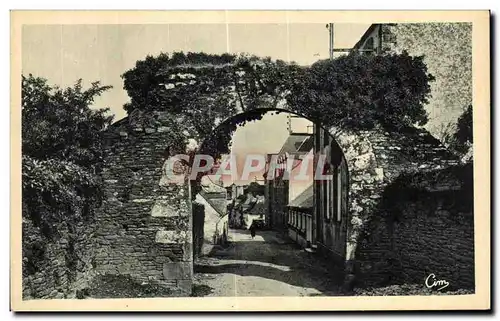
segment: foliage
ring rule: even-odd
[[[100,178],[82,167],[66,161],[50,160],[39,160],[23,155],[22,181],[23,201],[27,209],[24,213],[27,219],[31,220],[48,237],[55,234],[54,228],[59,224],[67,221],[78,222],[90,217],[93,212],[93,207],[100,202]]]
[[[241,194],[237,196],[236,200],[238,200],[240,204],[245,202],[247,200],[248,196],[247,194]]]
[[[453,143],[454,138],[454,134],[456,130],[456,124],[452,123],[448,123],[446,124],[440,124],[439,128],[438,126],[435,132],[435,136],[443,145],[447,147],[451,147]]]
[[[457,155],[464,156],[468,152],[473,143],[473,130],[472,105],[469,105],[463,112],[459,117],[456,123],[451,123],[447,125],[442,127],[438,134],[439,138],[443,144],[453,150]]]
[[[251,182],[246,189],[246,193],[251,194],[262,195],[264,192],[263,186],[256,182]]]
[[[64,89],[48,86],[46,79],[35,77],[30,74],[28,77],[22,76],[22,146],[23,154],[40,160],[57,159],[71,162],[84,167],[93,169],[101,160],[101,132],[112,122],[112,116],[107,115],[109,109],[89,109],[95,98],[110,88],[109,86],[100,86],[99,82],[92,83],[90,89],[82,90],[82,79],[78,80],[74,86]]]
[[[23,220],[22,229],[22,233],[23,237],[22,240],[22,254],[23,259],[22,268],[23,276],[28,276],[40,271],[42,268],[41,262],[45,261],[46,251],[45,244],[46,242],[41,234],[40,229],[36,228],[30,220]],[[23,217],[25,216],[24,213],[26,209],[23,207]]]
[[[213,288],[203,284],[193,284],[192,289],[191,297],[204,297],[209,295],[213,292]]]
[[[473,124],[472,109],[472,105],[469,105],[458,119],[457,124],[457,130],[454,135],[454,139],[456,143],[456,147],[455,147],[458,151],[463,153],[467,151],[469,147],[473,142]]]
[[[171,56],[163,53],[156,57],[149,56],[137,62],[135,67],[123,74],[124,86],[132,101],[124,107],[129,113],[137,109],[167,111],[175,117],[185,117],[184,125],[192,137],[203,140],[202,150],[215,156],[228,152],[232,134],[236,128],[248,121],[261,119],[264,112],[261,108],[276,108],[284,101],[288,104],[290,111],[317,121],[326,126],[339,126],[343,128],[368,128],[378,125],[400,128],[413,124],[424,125],[427,121],[427,115],[423,107],[430,95],[429,82],[435,78],[428,73],[422,57],[411,57],[406,52],[402,54],[370,55],[351,54],[334,59],[320,61],[309,67],[302,67],[292,63],[245,55],[209,55],[202,53],[175,53]],[[229,120],[221,124],[224,119]]]
[[[184,117],[184,126],[193,138],[203,140],[202,151],[216,157],[228,152],[232,134],[237,127],[249,121],[261,119],[266,110],[255,110],[265,104],[277,105],[279,93],[284,91],[284,78],[293,76],[285,71],[290,67],[282,61],[273,62],[268,58],[242,55],[238,56],[226,54],[222,55],[209,55],[202,53],[174,53],[171,57],[163,53],[156,57],[147,56],[144,61],[138,61],[135,67],[123,74],[124,87],[132,101],[124,107],[130,113],[136,109],[145,110],[158,110],[167,111],[174,117]]]
[[[236,56],[225,54],[220,56],[216,55],[189,53],[176,52],[171,57],[167,54],[163,53],[156,57],[148,55],[144,60],[137,61],[134,68],[129,70],[122,75],[124,82],[124,88],[131,99],[130,103],[123,106],[128,113],[135,109],[147,109],[155,106],[159,102],[158,95],[162,96],[162,90],[158,88],[163,82],[165,77],[170,75],[163,72],[166,68],[186,65],[191,64],[203,64],[222,65],[234,62]],[[177,98],[182,98],[176,96],[174,91],[172,96],[167,98],[173,101]],[[164,108],[179,109],[174,105],[164,105]]]
[[[320,61],[300,73],[298,79],[291,85],[291,93],[287,98],[292,108],[328,126],[335,126],[343,128],[371,128],[377,125],[388,127],[402,128],[412,124],[424,125],[427,121],[427,115],[423,107],[428,101],[430,94],[429,82],[434,80],[433,76],[427,73],[427,68],[423,61],[423,57],[411,57],[404,51],[400,56],[395,54],[379,55],[365,55],[353,53],[331,60]]]
[[[37,238],[32,240],[27,236],[23,245],[23,253],[28,263],[28,272],[36,272],[37,261],[42,260],[43,247],[51,238],[62,237],[67,239],[68,251],[71,252],[76,237],[78,224],[88,222],[92,217],[95,209],[100,203],[101,197],[100,164],[102,160],[101,148],[102,140],[101,133],[110,124],[112,117],[106,115],[108,109],[90,109],[93,100],[110,87],[100,86],[98,82],[92,84],[89,89],[83,90],[82,81],[78,80],[74,86],[64,89],[48,85],[45,79],[30,75],[22,78],[22,182],[23,226],[27,224],[37,229]],[[68,253],[65,263],[69,269],[76,268],[74,253]],[[35,234],[32,228],[30,234]]]

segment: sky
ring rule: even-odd
[[[102,85],[110,85],[114,87],[96,100],[93,107],[98,108],[108,107],[115,116],[115,121],[127,116],[122,107],[129,99],[123,87],[122,74],[135,66],[136,61],[144,59],[148,55],[156,56],[161,52],[169,53],[179,51],[203,52],[211,54],[234,53],[246,53],[289,61],[294,61],[302,65],[309,65],[318,60],[328,58],[329,53],[328,42],[329,35],[325,23],[312,24],[159,24],[135,25],[23,25],[22,44],[22,72],[47,79],[50,84],[64,87],[73,85],[79,78],[83,79],[84,86],[88,86],[95,81],[100,81]],[[288,135],[286,113],[275,115],[267,114],[263,120],[250,123],[236,131],[233,138],[233,153],[244,154],[259,152],[264,153],[278,152]],[[370,24],[335,24],[334,48],[351,48],[368,28]]]
[[[241,175],[247,156],[254,154],[265,155],[279,152],[289,135],[288,114],[284,112],[280,113],[269,112],[265,114],[261,120],[250,122],[243,126],[237,128],[232,138],[232,144],[231,153],[235,155],[239,174]],[[303,118],[293,119],[291,121],[291,131],[298,133],[311,133],[311,129],[308,130],[307,126],[313,126],[309,120]],[[234,182],[238,185],[247,184],[255,180],[263,180],[263,176],[264,170],[253,173],[251,173],[248,180],[239,179],[230,181],[230,177],[224,177],[224,184],[229,185]]]
[[[311,24],[173,24],[121,25],[23,25],[22,44],[22,74],[30,74],[48,79],[49,83],[63,87],[73,85],[80,77],[88,87],[91,82],[99,81],[104,85],[110,85],[114,87],[95,101],[95,108],[109,107],[117,120],[126,116],[123,106],[129,99],[123,88],[122,74],[135,66],[136,61],[144,59],[148,55],[156,56],[161,52],[168,53],[178,51],[204,52],[209,54],[234,53],[247,53],[295,62],[306,66],[320,59],[328,59],[328,31],[325,23]],[[353,46],[370,25],[367,24],[335,24],[335,48],[349,48]]]

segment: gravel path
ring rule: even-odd
[[[248,230],[230,230],[230,245],[227,249],[214,248],[209,255],[198,259],[195,265],[195,284],[212,290],[207,296],[302,296],[341,295],[339,287],[332,282],[335,276],[324,262],[315,257],[311,257],[303,250],[298,248],[292,243],[284,241],[274,231],[258,231],[256,237],[252,239]]]

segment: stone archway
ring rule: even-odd
[[[170,155],[165,155],[165,148],[174,144],[176,138],[169,130],[172,121],[166,113],[154,112],[149,115],[133,115],[113,125],[106,134],[106,159],[103,174],[105,185],[105,200],[97,218],[99,229],[99,247],[97,258],[97,270],[102,273],[126,273],[141,281],[160,283],[178,289],[182,294],[190,291],[192,275],[192,253],[193,249],[191,233],[192,225],[190,191],[189,184],[185,181],[178,184],[165,184],[162,178],[165,161],[169,161]],[[369,132],[357,133],[330,131],[342,149],[349,168],[350,181],[348,211],[347,250],[345,257],[348,263],[353,260],[359,230],[362,224],[362,217],[369,209],[384,179],[384,169],[378,165]],[[362,195],[369,195],[369,201],[362,199]],[[146,120],[155,119],[153,123]]]
[[[234,124],[235,119],[245,122],[255,120],[255,110],[248,112],[243,112],[234,116],[229,117],[218,125],[213,132],[213,137],[206,137],[199,145],[199,153],[205,156],[208,151],[208,155],[217,157],[210,152],[218,154],[217,151],[208,150],[204,148],[206,144],[214,144],[220,148],[224,149],[224,146],[218,143],[217,135],[220,134],[219,129],[226,126],[230,126]],[[317,144],[313,143],[317,137],[327,134],[329,138],[327,145],[335,146],[331,154],[334,154],[337,159],[333,159],[329,158],[328,161],[335,165],[335,169],[340,168],[340,163],[343,163],[342,167],[345,172],[348,180],[349,174],[348,172],[349,170],[348,166],[346,165],[344,153],[334,138],[330,135],[329,131],[320,125],[316,124],[314,126],[316,134],[310,134],[310,150],[308,150],[308,154],[314,149],[318,148]],[[215,193],[219,192],[225,193],[227,190],[219,185],[222,184],[222,180],[218,184],[214,182],[214,179],[207,177],[206,183],[209,184],[208,186],[200,182],[200,177],[198,177],[198,180],[191,178],[190,182],[191,184],[191,188],[193,192],[192,196],[193,202],[196,198],[196,203],[205,203],[210,210],[210,212],[213,212],[213,204],[206,204],[208,202],[204,199],[199,199],[198,193],[206,194],[207,189],[212,189],[207,193]],[[300,193],[304,192],[309,187],[308,191],[315,190],[314,194],[319,194],[323,197],[325,197],[326,190],[322,190],[321,192],[317,190],[317,184],[314,184],[312,175],[315,173],[311,173],[310,179],[309,186],[304,187],[304,186],[298,188],[299,193],[293,194],[288,195],[287,200],[290,201]],[[307,120],[312,123],[314,122],[307,117],[294,112],[290,112],[289,110],[276,108],[260,108],[257,112],[265,114],[272,113],[281,113],[290,114],[302,119]],[[203,224],[203,219],[200,220],[193,220],[193,225],[194,243],[196,243],[195,239],[196,240],[205,237],[205,239],[213,239],[203,234],[203,227],[198,226],[199,224]],[[234,163],[230,162],[224,163],[223,168],[225,164],[230,167],[237,162],[238,166],[238,169],[241,169],[242,164],[247,162],[242,162],[240,157],[244,157],[248,155],[237,155],[240,161],[239,163],[233,157]],[[344,191],[343,194],[341,203],[341,207],[343,212],[347,212],[348,206],[347,201],[348,203],[347,195],[344,196]],[[342,249],[340,256],[344,259],[346,253],[345,248],[345,240],[342,240],[342,245],[336,246]],[[239,224],[234,221],[228,220],[228,216],[224,218],[229,221],[227,221],[227,226],[239,226]],[[222,233],[219,225],[223,226],[223,222],[220,224],[218,224],[216,229],[209,228],[208,230],[213,232]],[[192,207],[193,215],[192,213],[193,218],[197,219],[195,212],[199,212],[199,209],[195,207]],[[311,164],[311,168],[317,171],[318,166],[322,166],[322,164]],[[269,205],[268,195],[266,198],[266,209],[269,210],[270,203]],[[343,236],[345,237],[345,223],[346,222],[342,221]],[[317,155],[326,153],[324,150],[320,151],[319,150],[313,153]],[[270,187],[270,183],[266,181],[264,184],[263,188],[267,187],[268,188]],[[330,200],[333,202],[334,197],[333,194],[333,189],[331,192]],[[199,254],[202,252],[195,247],[195,253],[195,254]],[[228,149],[225,152],[234,156],[233,152]],[[262,154],[262,161],[265,161],[266,155]],[[347,183],[344,189],[348,190],[349,187]],[[314,235],[309,235],[309,238],[313,239]],[[318,214],[313,214],[315,220],[316,215],[321,216]],[[282,223],[286,225],[288,223],[284,221]],[[314,229],[315,231],[309,234],[313,234],[316,230],[316,226]],[[224,136],[226,131],[222,130]],[[225,144],[226,142],[223,137],[222,139]],[[290,186],[287,184],[291,189],[292,183],[290,183]],[[242,218],[236,219],[239,222]],[[333,178],[333,168],[331,174]],[[270,218],[266,215],[267,219],[270,220]],[[248,118],[245,118],[245,115],[248,115]],[[297,185],[293,184],[296,188],[297,190]],[[206,195],[202,197],[205,198],[205,196],[209,196],[211,195]],[[315,225],[318,223],[311,223]],[[253,158],[256,155],[252,155]],[[276,167],[279,164],[275,164]],[[277,228],[274,225],[273,228]],[[169,161],[167,159],[166,163]],[[318,133],[321,132],[321,135]],[[269,228],[272,226],[268,226]],[[198,253],[196,253],[197,249]],[[333,211],[333,204],[332,209]]]
[[[142,111],[136,110],[126,118],[113,124],[106,133],[103,178],[105,184],[103,205],[97,216],[98,232],[98,247],[95,267],[99,273],[126,274],[143,282],[158,283],[172,288],[172,295],[185,295],[191,291],[193,271],[192,217],[190,184],[185,180],[174,184],[164,184],[162,172],[165,162],[170,160],[171,153],[164,153],[167,146],[174,146],[181,154],[186,148],[182,131],[183,119],[164,111]],[[426,169],[436,169],[456,162],[429,133],[421,129],[410,128],[405,131],[392,132],[378,127],[369,130],[348,130],[341,128],[327,128],[343,152],[349,171],[349,188],[347,210],[347,243],[344,261],[347,282],[352,280],[356,272],[356,252],[363,226],[375,212],[385,186],[404,172]],[[263,99],[258,110],[273,110],[278,109],[294,113],[287,105],[285,99]],[[184,78],[194,84],[192,77]],[[227,115],[228,119],[235,115]]]

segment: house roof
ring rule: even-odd
[[[313,142],[314,144],[314,137],[311,135],[302,142],[298,149],[299,152],[308,152],[314,147]]]
[[[381,24],[372,24],[361,37],[359,41],[352,47],[355,49],[359,49],[367,39],[372,33],[373,32],[375,28],[376,28]]]
[[[221,185],[218,184],[218,182],[214,181],[215,179],[210,177],[210,175],[206,175],[202,177],[201,181],[201,185],[203,190],[209,193],[220,193],[225,195],[226,191],[227,191],[225,187]]]
[[[314,204],[314,195],[313,184],[311,184],[300,194],[288,204],[289,207],[304,208],[312,208]]]
[[[311,135],[309,134],[293,134],[287,137],[287,139],[283,145],[279,153],[279,154],[283,154],[287,153],[289,154],[293,154],[298,152],[300,147]]]
[[[199,194],[202,196],[219,215],[220,216],[224,216],[226,213],[227,205],[227,201],[225,197],[225,194],[217,193],[208,193],[202,190]]]

